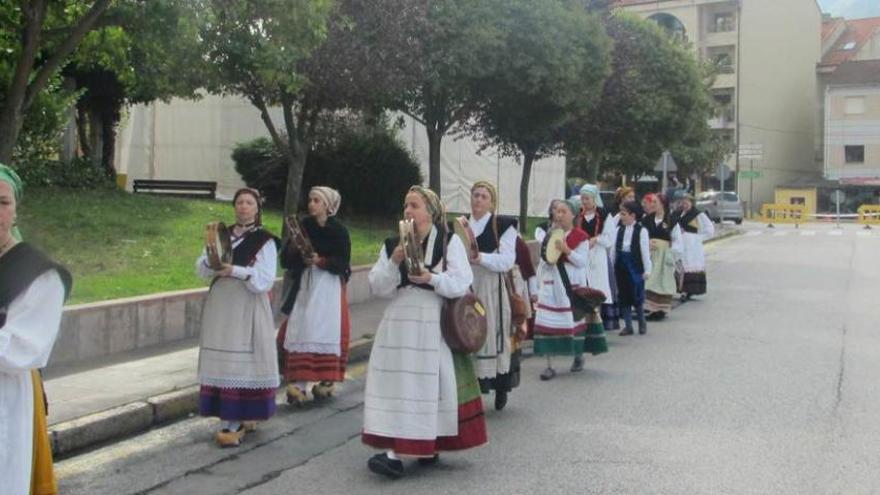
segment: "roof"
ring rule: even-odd
[[[846,28],[823,59],[820,65],[838,65],[853,59],[867,42],[875,35],[880,34],[880,17],[867,18],[851,20],[844,20]],[[840,18],[833,18],[823,23],[822,35],[824,41],[835,32],[836,22]],[[853,43],[850,49],[844,49],[849,43]]]
[[[880,85],[880,60],[867,60],[863,61],[855,61],[845,62],[837,66],[836,70],[829,76],[828,83],[831,85],[858,85],[873,84]]]
[[[823,19],[822,30],[822,34],[821,34],[823,43],[829,40],[836,30],[840,25],[845,23],[844,18],[840,17],[831,17]]]

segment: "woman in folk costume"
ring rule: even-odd
[[[604,331],[619,328],[616,309],[614,301],[614,293],[612,281],[613,271],[608,254],[609,243],[607,236],[603,235],[607,216],[597,185],[585,184],[580,191],[581,210],[577,218],[576,225],[588,235],[589,243],[589,265],[587,279],[589,287],[603,292],[606,298],[601,307],[601,314],[610,317],[608,327],[604,326],[604,321],[594,315],[587,317],[594,323],[602,323],[601,327],[591,326],[587,337],[585,350],[594,354],[607,352],[607,345],[605,341]],[[597,335],[596,330],[602,330]]]
[[[312,397],[317,399],[329,397],[333,394],[335,383],[345,381],[345,369],[348,362],[348,345],[351,333],[346,284],[351,276],[351,239],[346,229],[335,217],[342,199],[337,190],[324,186],[315,186],[309,192],[309,216],[303,219],[301,227],[311,243],[314,252],[308,260],[291,241],[281,253],[281,267],[287,269],[293,282],[281,309],[283,313],[291,316],[282,325],[278,337],[284,348],[284,377],[287,382],[287,403],[299,406],[308,400],[307,392],[309,382],[317,382],[312,389]]]
[[[688,299],[692,296],[705,294],[707,285],[705,259],[703,243],[714,235],[714,225],[706,214],[696,209],[694,205],[694,197],[685,194],[680,201],[681,209],[675,212],[670,220],[681,228],[683,240],[683,248],[681,256],[681,269],[683,273],[683,278],[680,289],[683,299]]]
[[[560,199],[552,199],[548,207],[548,217],[547,221],[540,223],[536,228],[533,235],[534,239],[540,243],[542,243],[545,237],[552,227],[555,209],[558,203],[564,201]]]
[[[481,180],[471,187],[471,212],[466,221],[476,241],[476,256],[471,258],[474,291],[485,307],[488,327],[488,334],[485,344],[476,354],[477,372],[482,392],[495,391],[495,410],[501,410],[506,406],[508,394],[518,382],[519,362],[513,351],[515,330],[512,324],[511,310],[508,290],[514,290],[506,276],[514,268],[516,260],[517,220],[495,214],[498,203],[497,191],[493,185]],[[475,253],[469,250],[470,256]]]
[[[551,264],[542,258],[538,268],[539,289],[536,313],[534,354],[547,356],[547,368],[541,373],[540,378],[546,381],[557,376],[552,364],[552,356],[573,356],[572,372],[583,371],[583,360],[584,344],[587,327],[587,320],[575,321],[570,298],[570,290],[587,285],[587,273],[589,261],[589,244],[587,234],[574,225],[575,217],[580,208],[579,204],[567,200],[557,203],[554,219],[555,226],[564,231],[564,240],[556,239],[557,247],[562,254],[556,264]]]
[[[625,326],[619,335],[624,336],[633,334],[632,317],[634,308],[639,326],[639,334],[644,334],[648,331],[644,313],[645,289],[645,281],[649,278],[652,271],[652,265],[649,250],[649,239],[646,229],[639,223],[641,218],[641,208],[634,200],[621,204],[613,258],[618,290],[618,299]]]
[[[246,431],[252,431],[257,421],[269,419],[275,412],[275,391],[279,384],[277,351],[275,341],[275,328],[268,294],[274,284],[277,268],[277,253],[276,238],[261,226],[261,197],[257,191],[243,187],[234,194],[236,222],[230,231],[233,250],[232,263],[215,272],[207,263],[207,250],[196,260],[196,271],[202,278],[211,280],[211,286],[203,306],[201,326],[198,378],[200,387],[199,415],[221,418],[221,430],[216,434],[216,442],[222,447],[239,446]]]
[[[437,463],[439,451],[461,450],[486,444],[487,434],[480,391],[472,359],[469,355],[452,352],[442,337],[440,320],[444,299],[461,297],[467,293],[474,279],[465,246],[459,238],[446,232],[445,211],[436,193],[420,186],[412,186],[405,199],[404,216],[414,221],[417,237],[423,247],[425,271],[420,276],[408,275],[401,240],[395,237],[386,240],[369,275],[371,291],[375,296],[391,298],[378,329],[369,361],[364,403],[363,443],[386,451],[372,457],[367,464],[371,471],[396,479],[403,474],[402,456],[416,457],[423,466]]]
[[[601,244],[606,248],[606,252],[609,262],[608,277],[613,300],[612,304],[603,304],[601,308],[601,315],[605,331],[620,330],[620,311],[617,296],[618,291],[613,266],[611,263],[619,220],[619,211],[622,204],[629,201],[634,201],[635,193],[633,189],[627,186],[623,186],[616,189],[615,194],[615,202],[618,211],[613,214],[609,213],[603,228],[603,237]]]
[[[54,475],[46,418],[47,414],[40,375],[37,369],[46,365],[59,330],[63,304],[71,288],[72,280],[68,271],[31,245],[22,241],[16,226],[17,207],[22,195],[22,181],[10,167],[0,164],[0,477],[3,493],[14,495],[45,495],[57,493],[57,485]]]
[[[647,205],[646,213],[641,222],[647,231],[649,237],[650,255],[652,263],[651,277],[645,283],[646,298],[645,305],[646,319],[650,321],[659,321],[665,318],[672,308],[672,300],[677,292],[675,273],[675,259],[681,255],[682,247],[682,235],[679,226],[671,221],[666,205],[666,197],[662,194],[647,194],[642,201]]]
[[[299,406],[307,400],[308,382],[317,382],[311,390],[313,398],[325,398],[332,395],[335,383],[344,381],[350,336],[350,321],[346,285],[351,273],[350,264],[351,241],[348,231],[335,217],[341,202],[341,196],[335,189],[317,185],[310,190],[308,198],[308,216],[302,222],[301,228],[308,237],[314,251],[308,260],[291,241],[282,254],[281,265],[288,271],[293,283],[282,307],[282,312],[289,315],[278,334],[284,349],[284,378],[288,381],[287,392],[288,403]]]

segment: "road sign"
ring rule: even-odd
[[[739,159],[750,159],[761,160],[763,157],[763,144],[741,144],[738,149]]]
[[[846,194],[841,190],[835,190],[830,194],[830,198],[832,202],[838,205],[846,201]]]
[[[714,174],[718,179],[723,180],[728,180],[731,175],[731,168],[721,162],[715,169]]]
[[[755,170],[741,170],[739,173],[739,178],[744,179],[759,179],[762,175],[761,171]]]

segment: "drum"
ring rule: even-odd
[[[464,217],[458,217],[451,222],[454,232],[460,239],[465,246],[467,250],[469,258],[474,259],[479,255],[479,249],[473,232],[470,228],[467,219]]]
[[[562,253],[557,246],[557,241],[565,242],[565,233],[562,229],[554,228],[546,235],[542,245],[541,254],[543,260],[550,264],[556,264]]]
[[[229,231],[223,222],[211,222],[206,225],[205,230],[205,241],[208,265],[215,270],[219,270],[223,269],[223,264],[232,264],[232,249]]]

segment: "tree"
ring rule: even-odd
[[[80,1],[75,0],[52,2],[45,0],[30,0],[14,5],[7,3],[0,7],[0,24],[3,32],[18,34],[18,43],[12,46],[9,60],[4,60],[2,73],[9,79],[3,81],[2,101],[0,105],[0,161],[8,162],[12,156],[13,150],[23,127],[25,116],[89,31],[93,30],[110,5],[111,0]]]
[[[335,4],[328,0],[211,0],[209,4],[210,18],[203,31],[207,57],[211,64],[209,91],[244,96],[257,108],[282,159],[288,166],[284,213],[295,212],[299,202],[304,168],[320,119],[329,113],[362,109],[374,110],[386,105],[395,88],[402,88],[406,72],[402,67],[413,62],[410,52],[416,39],[412,34],[412,21],[421,17],[428,0],[341,0]],[[269,109],[276,105],[282,107],[283,127],[274,122]]]
[[[605,29],[614,42],[611,74],[604,84],[598,104],[571,123],[566,130],[566,145],[573,170],[594,181],[600,171],[612,170],[627,175],[637,175],[651,170],[664,149],[676,148],[688,136],[696,138],[706,124],[712,110],[699,65],[687,47],[672,40],[658,25],[628,13],[617,11],[605,17]]]
[[[476,82],[472,90],[479,102],[479,110],[467,126],[468,132],[482,139],[484,146],[497,146],[503,155],[522,157],[523,167],[520,188],[520,226],[525,229],[528,206],[528,187],[534,161],[560,152],[564,127],[575,117],[586,112],[596,101],[607,73],[610,57],[610,41],[604,33],[599,19],[579,6],[568,6],[557,0],[506,0],[501,17],[504,46],[496,55],[498,59],[491,74]]]
[[[425,127],[429,145],[429,188],[441,194],[440,151],[443,137],[469,118],[476,108],[475,98],[471,91],[476,81],[487,77],[504,50],[500,19],[505,0],[431,0],[423,18],[415,19],[413,25],[418,28],[416,35],[417,44],[410,56],[416,63],[408,66],[410,86],[399,103],[399,108]]]
[[[158,99],[167,101],[172,97],[195,98],[203,80],[204,66],[200,57],[196,4],[188,0],[119,0],[108,12],[103,26],[89,33],[63,71],[64,76],[72,78],[83,94],[77,102],[77,124],[80,146],[96,167],[102,168],[109,177],[116,175],[113,160],[115,152],[116,131],[124,105],[151,102]]]

